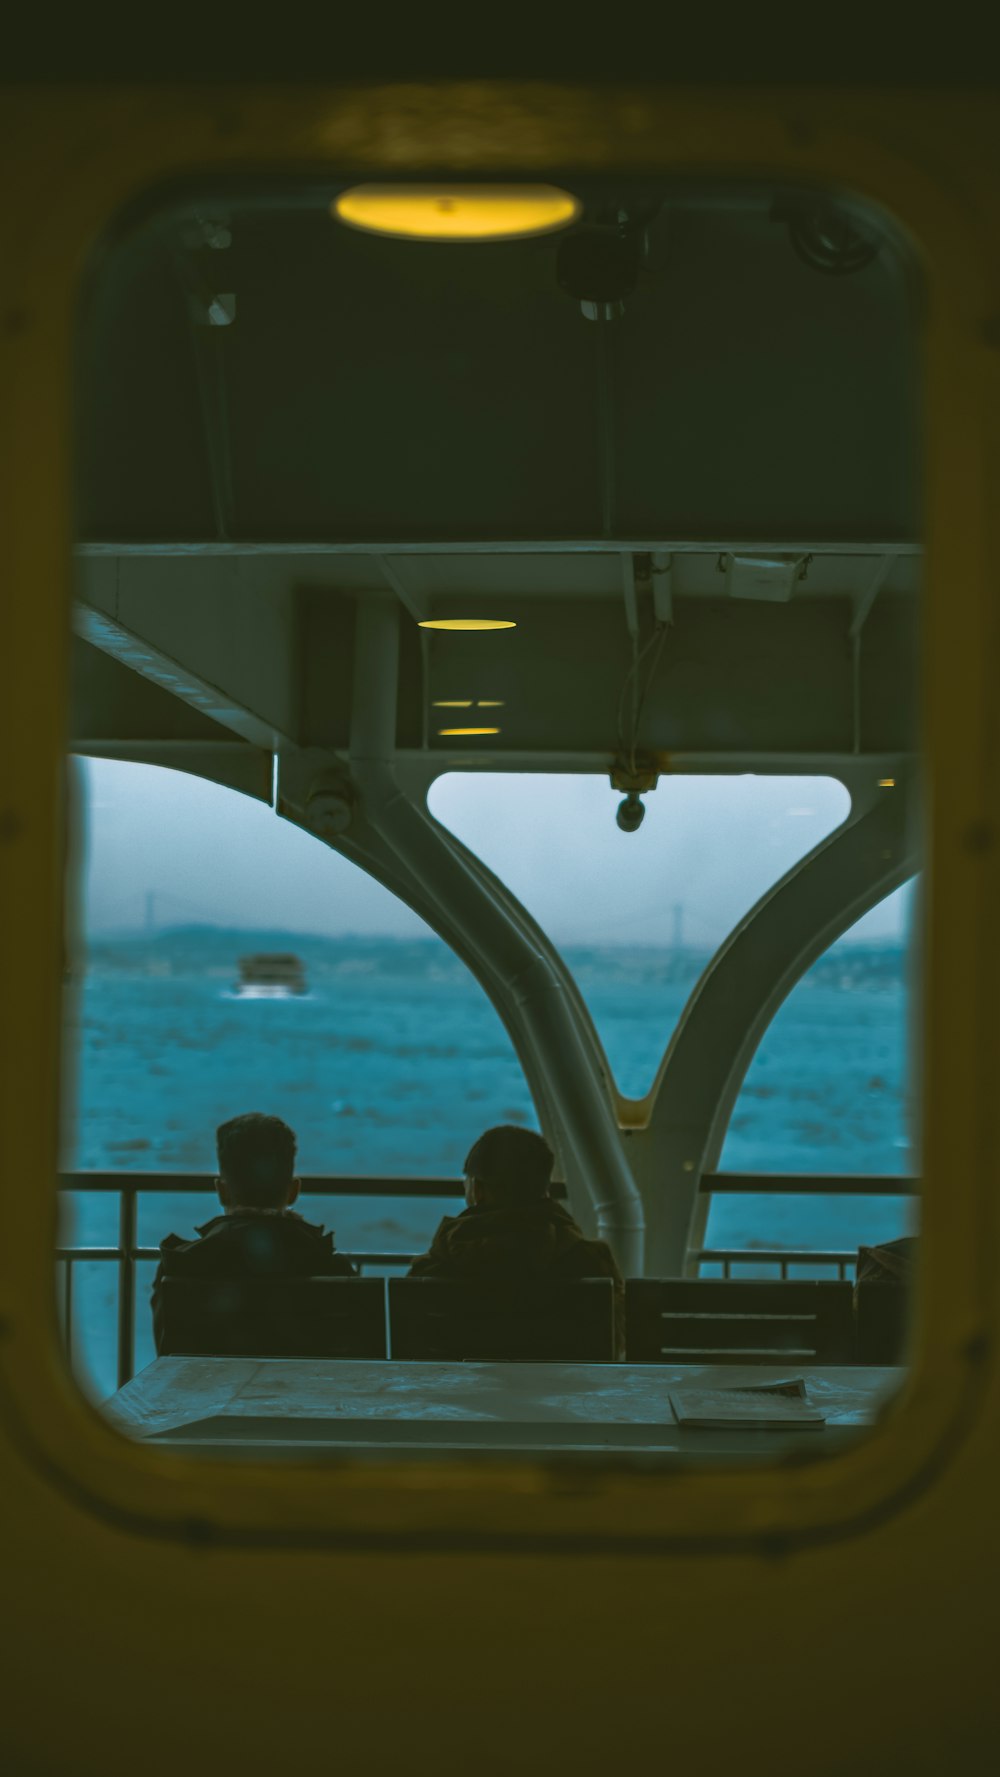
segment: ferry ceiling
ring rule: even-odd
[[[656,1227],[641,1175],[710,1165],[734,1086],[775,1003],[829,941],[915,869],[914,767],[920,562],[918,364],[919,287],[905,247],[887,221],[844,195],[740,185],[545,176],[571,206],[551,229],[503,238],[427,239],[358,226],[347,185],[318,180],[176,195],[128,221],[94,256],[79,317],[76,433],[78,552],[75,601],[73,751],[184,768],[260,798],[360,863],[415,908],[472,966],[513,1033],[544,1123],[627,1265],[676,1260],[691,1210]],[[425,811],[426,788],[442,770],[607,773],[608,817],[632,828],[664,772],[835,772],[853,794],[850,821],[775,890],[715,963],[644,1107],[622,1101],[571,980],[523,908]],[[470,194],[454,186],[424,194],[447,231]],[[658,1135],[624,1166],[622,1127],[649,1134]],[[427,628],[448,621],[506,628]],[[726,1000],[727,1037],[711,994]]]

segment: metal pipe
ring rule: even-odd
[[[64,1338],[67,1357],[72,1360],[73,1334],[72,1312],[73,1306],[73,1259],[68,1257],[64,1261],[65,1266],[64,1283]]]
[[[504,904],[490,895],[477,875],[438,834],[434,825],[402,792],[394,773],[398,661],[398,607],[394,601],[367,595],[358,604],[350,748],[352,768],[366,818],[424,893],[448,911],[450,926],[480,966],[477,972],[492,997],[506,1000],[512,1032],[536,1100],[551,1103],[558,1125],[558,1142],[565,1170],[580,1181],[592,1203],[600,1235],[610,1242],[624,1271],[636,1276],[642,1272],[644,1221],[642,1207],[603,1089],[563,987],[545,955],[522,932]]]
[[[613,386],[609,328],[613,323],[612,318],[601,315],[595,317],[597,365],[598,427],[602,529],[602,536],[607,539],[614,536],[616,509]]]
[[[118,1386],[122,1387],[134,1374],[135,1291],[135,1261],[137,1202],[136,1195],[129,1191],[121,1191],[119,1198],[119,1314],[118,1337]]]

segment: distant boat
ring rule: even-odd
[[[239,976],[235,991],[240,997],[274,998],[305,994],[307,990],[304,968],[301,959],[292,953],[258,953],[238,959]]]

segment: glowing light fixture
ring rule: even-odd
[[[897,781],[893,778],[885,778],[878,780],[879,787],[895,787]]]
[[[490,735],[497,735],[501,730],[497,727],[455,727],[438,729],[438,734],[442,737],[459,737]]]
[[[476,707],[480,709],[493,708],[501,708],[505,706],[503,700],[477,700]]]
[[[477,618],[443,618],[420,621],[419,628],[447,631],[485,631],[513,629],[516,625],[515,621]]]
[[[352,228],[394,238],[442,242],[505,240],[541,235],[566,227],[581,214],[582,205],[571,193],[547,184],[502,185],[457,183],[424,185],[370,183],[353,187],[338,196],[331,207],[335,217]]]
[[[472,699],[468,700],[434,700],[433,707],[443,709],[467,709],[472,708]]]

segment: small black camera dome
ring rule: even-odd
[[[619,805],[616,814],[616,821],[619,828],[624,832],[636,832],[641,825],[645,815],[645,808],[637,791],[631,791]]]

